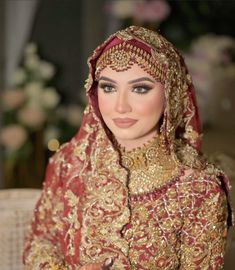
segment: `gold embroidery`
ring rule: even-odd
[[[182,269],[193,270],[197,268],[201,268],[216,267],[220,264],[222,270],[224,252],[226,240],[226,222],[226,217],[227,209],[225,196],[215,180],[208,177],[205,171],[198,172],[192,171],[186,176],[182,176],[178,181],[164,189],[161,189],[159,195],[151,200],[148,196],[142,197],[135,195],[136,200],[131,200],[131,209],[132,215],[131,222],[125,228],[123,234],[130,244],[129,257],[132,269]]]
[[[81,207],[79,201],[79,197],[78,197],[70,190],[68,190],[65,194],[65,198],[66,200],[67,198],[70,211],[64,219],[68,224],[70,224],[68,229],[66,233],[65,240],[69,239],[68,240],[68,242],[69,254],[73,256],[74,255],[75,255],[74,241],[75,233],[79,228],[80,230],[81,225],[78,219],[78,214],[77,216],[78,211],[78,207]]]
[[[27,258],[26,260],[26,264],[27,264],[25,269],[29,270],[38,269],[53,270],[51,269],[58,270],[67,270],[72,269],[63,259],[63,257],[56,246],[51,244],[49,241],[35,237],[32,242],[31,248],[31,252],[29,253]]]
[[[126,29],[122,30],[121,30],[116,33],[117,37],[118,37],[124,40],[129,40],[134,38],[149,46],[151,46],[155,48],[156,49],[158,49],[166,47],[169,49],[169,47],[173,47],[164,37],[160,35],[156,32],[151,31],[151,30],[140,27],[132,26],[131,26]]]
[[[96,140],[92,147],[91,164],[90,163],[92,175],[93,176],[87,175],[85,185],[86,183],[86,196],[82,211],[83,213],[83,219],[81,233],[82,234],[80,253],[81,263],[84,264],[96,261],[96,262],[103,261],[108,257],[114,257],[114,262],[113,269],[124,269],[125,265],[128,265],[128,261],[127,257],[128,253],[128,243],[121,236],[121,231],[123,227],[129,220],[130,214],[128,206],[128,200],[126,184],[126,171],[117,164],[118,155],[104,139],[106,136],[104,130],[100,129],[96,135]]]
[[[92,85],[93,81],[93,79],[91,75],[92,74],[89,74],[87,79],[85,81],[85,86],[84,84],[85,89],[90,89]]]
[[[192,144],[196,142],[197,141],[199,136],[200,136],[198,132],[195,131],[192,127],[193,126],[188,125],[186,128],[184,136],[184,138],[189,139],[189,140]]]

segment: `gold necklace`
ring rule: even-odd
[[[146,193],[158,188],[171,179],[175,176],[179,174],[179,167],[177,163],[173,158],[171,154],[167,151],[162,139],[160,135],[158,135],[141,147],[136,148],[130,151],[127,151],[123,148],[119,146],[120,151],[121,155],[121,165],[126,168],[129,172],[129,186],[130,194],[141,194]]]

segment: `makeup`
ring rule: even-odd
[[[130,118],[114,118],[113,121],[117,127],[122,128],[128,128],[134,125],[138,120]]]

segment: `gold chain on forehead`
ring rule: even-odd
[[[103,53],[97,61],[96,66],[96,79],[98,79],[101,71],[108,66],[114,70],[119,72],[120,71],[124,71],[129,69],[132,65],[136,63],[152,76],[154,78],[158,81],[163,83],[166,78],[167,63],[166,60],[165,55],[161,54],[153,53],[150,54],[144,50],[125,41],[121,43],[113,46]]]

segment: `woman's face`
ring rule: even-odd
[[[98,82],[98,103],[100,112],[105,123],[120,144],[128,149],[140,146],[157,134],[158,123],[164,109],[165,99],[163,85],[157,81],[135,63],[131,68],[125,71],[119,72],[107,67],[101,72]]]

